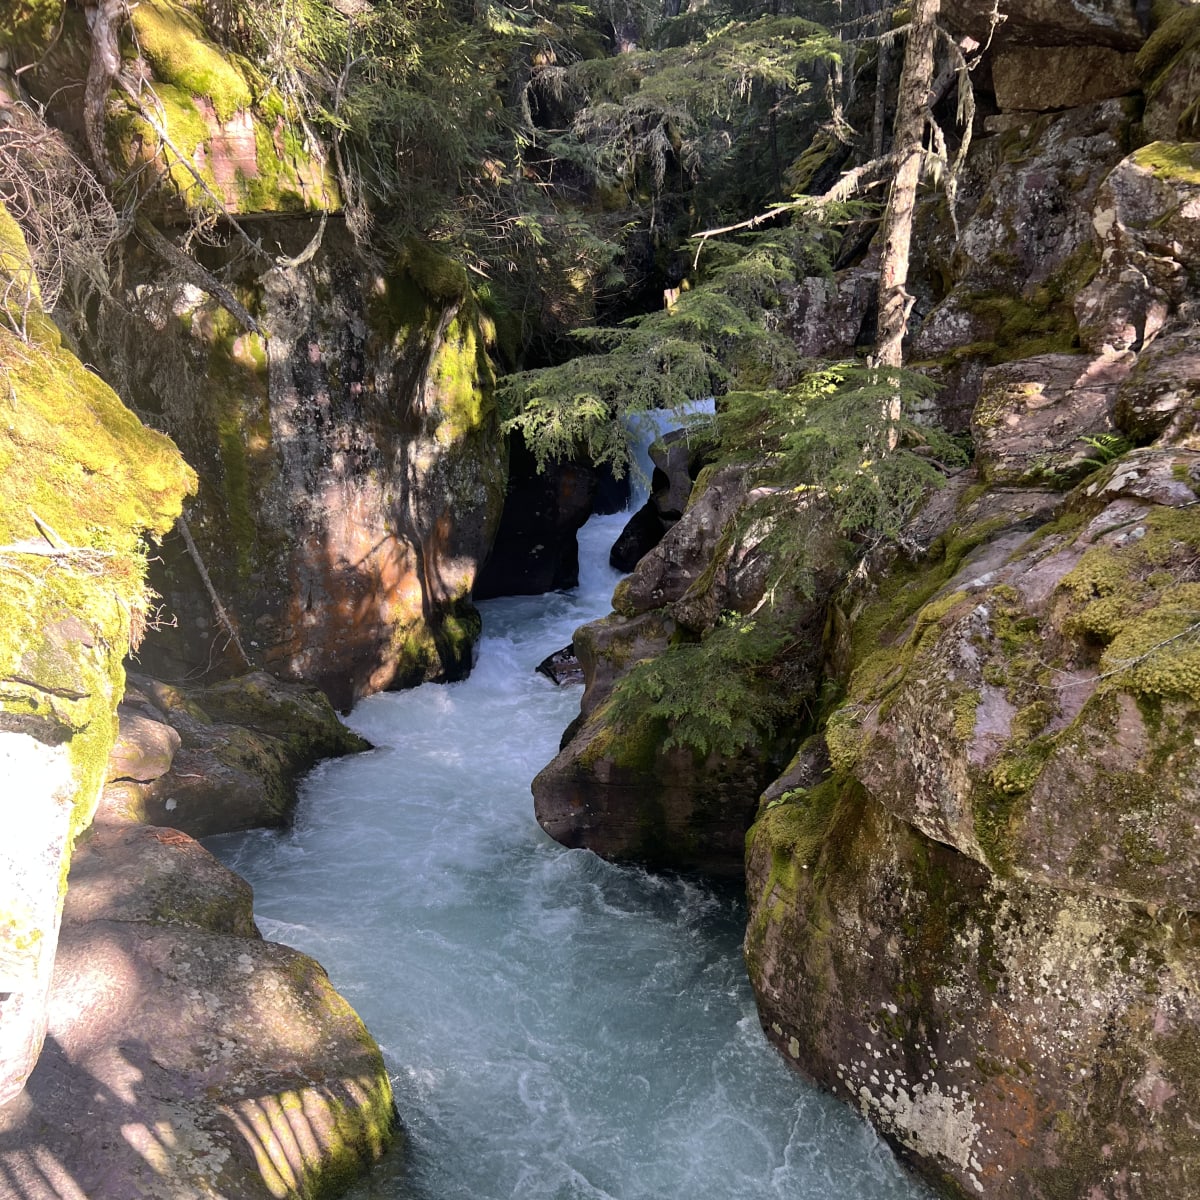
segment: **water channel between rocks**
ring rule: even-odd
[[[568,643],[576,626],[606,612],[617,575],[607,567],[607,551],[627,516],[593,518],[581,535],[582,585],[575,592],[486,602],[477,667],[466,682],[373,697],[356,708],[348,723],[377,746],[373,752],[321,765],[306,779],[293,829],[211,839],[213,851],[253,883],[262,933],[318,957],[383,1047],[408,1141],[404,1154],[353,1195],[394,1200],[914,1200],[927,1195],[855,1113],[804,1084],[769,1047],[760,1030],[739,950],[745,912],[740,894],[605,863],[587,851],[565,850],[543,835],[533,818],[529,781],[555,754],[562,731],[578,710],[579,687],[558,688],[532,670],[544,656]]]

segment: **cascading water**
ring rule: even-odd
[[[318,957],[384,1048],[407,1138],[402,1164],[361,1186],[356,1196],[417,1200],[912,1200],[927,1193],[898,1167],[889,1151],[850,1110],[803,1084],[766,1044],[739,956],[744,912],[740,897],[682,879],[654,876],[551,843],[533,821],[529,782],[556,751],[561,731],[578,710],[579,688],[558,688],[532,670],[545,655],[568,643],[576,626],[605,612],[617,575],[606,566],[608,549],[626,517],[593,518],[581,535],[582,586],[572,593],[497,600],[483,605],[485,629],[475,670],[465,682],[373,697],[357,707],[348,722],[377,746],[373,752],[320,765],[306,780],[293,829],[212,839],[214,852],[253,883],[262,932]]]

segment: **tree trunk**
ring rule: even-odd
[[[916,193],[921,171],[927,107],[934,69],[936,26],[941,0],[914,0],[898,97],[893,143],[897,164],[883,222],[883,245],[880,268],[876,365],[899,368],[903,361],[902,344],[913,300],[906,291]],[[891,425],[898,414],[888,414]]]

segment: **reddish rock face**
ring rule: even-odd
[[[207,307],[183,297],[175,307],[188,332],[169,385],[153,378],[139,403],[160,415],[200,474],[200,496],[190,515],[191,533],[248,659],[282,677],[318,683],[340,709],[375,690],[464,675],[479,625],[469,595],[499,518],[505,471],[480,320],[468,301],[452,295],[436,301],[404,275],[381,276],[355,263],[346,233],[331,225],[313,261],[270,274],[251,300],[271,339],[237,333]],[[168,539],[156,584],[179,628],[150,640],[142,657],[151,673],[175,679],[216,667],[225,673],[247,669],[181,540]],[[316,229],[316,222],[274,223],[300,247]],[[203,375],[187,365],[189,356],[203,363]]]

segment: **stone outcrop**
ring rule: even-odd
[[[82,352],[138,413],[173,437],[201,480],[187,527],[166,540],[152,582],[179,626],[147,651],[146,668],[164,679],[242,673],[253,668],[319,685],[342,710],[370,691],[465,675],[480,625],[469,595],[500,518],[506,460],[492,398],[491,321],[474,302],[464,270],[416,240],[369,262],[345,226],[330,147],[321,147],[279,87],[213,40],[200,16],[176,0],[150,0],[129,12],[136,38],[124,68],[145,82],[141,92],[112,89],[106,139],[114,170],[132,171],[145,213],[167,227],[220,208],[239,225],[222,225],[221,245],[196,248],[206,268],[224,279],[249,320],[242,322],[199,290],[194,274],[132,242],[126,247],[121,296],[81,333]],[[57,127],[74,133],[91,50],[84,12],[70,7],[30,81]]]
[[[999,8],[1004,20],[994,24],[992,18],[998,7],[990,0],[943,0],[942,15],[952,31],[969,34],[982,45],[993,35],[1001,44],[1020,43],[1043,45],[1102,45],[1125,50],[1138,49],[1146,33],[1135,4],[1127,0],[1071,0],[1070,4],[1055,0],[1008,0]]]
[[[580,715],[567,731],[560,753],[533,781],[536,818],[550,835],[567,846],[584,846],[604,856],[721,876],[739,876],[743,870],[744,836],[754,805],[747,803],[782,765],[781,749],[770,724],[743,713],[717,718],[721,726],[686,741],[670,719],[719,682],[706,673],[715,669],[685,657],[723,642],[718,626],[733,613],[751,615],[767,586],[771,555],[764,543],[775,520],[810,520],[806,511],[769,515],[760,505],[771,491],[748,486],[743,467],[730,467],[702,473],[697,495],[681,519],[615,590],[613,615],[577,630],[574,645],[586,680]],[[736,649],[728,665],[749,690],[740,700],[749,708],[764,711],[778,699],[791,711],[804,704],[816,685],[824,604],[803,589],[778,598],[795,641],[784,665],[742,677]],[[835,538],[819,531],[819,517],[810,544],[819,593],[843,570],[844,560]],[[648,663],[665,656],[679,665],[662,681],[630,686]],[[756,633],[753,619],[728,625],[723,638],[733,646]]]
[[[296,780],[319,760],[368,749],[370,745],[341,724],[323,693],[312,686],[282,682],[262,671],[203,687],[178,687],[141,676],[132,676],[119,710],[120,731],[96,821],[135,821],[171,826],[196,837],[285,824],[296,800]]]
[[[178,296],[159,336],[163,362],[135,388],[136,401],[172,432],[200,475],[199,499],[189,514],[191,534],[246,656],[218,617],[183,536],[167,539],[155,585],[180,622],[174,635],[157,640],[144,662],[152,673],[171,678],[217,666],[225,673],[244,672],[251,665],[320,686],[340,709],[373,690],[465,675],[480,625],[469,595],[499,519],[505,467],[490,389],[486,323],[469,298],[462,274],[415,249],[406,263],[383,275],[357,262],[345,231],[331,223],[319,252],[308,262],[270,272],[246,299],[272,337],[239,331],[199,296]],[[299,250],[318,225],[306,219],[277,230],[277,237]]]
[[[1086,355],[1051,354],[997,365],[985,371],[971,425],[980,477],[993,485],[1040,483],[1065,487],[1094,468],[1102,440],[1114,430],[1113,412],[1121,385],[1127,380],[1134,363],[1134,354],[1109,352],[1094,359]]]
[[[214,1196],[258,1200],[281,1195],[335,1196],[377,1159],[391,1139],[394,1115],[390,1085],[378,1048],[317,963],[296,951],[261,940],[253,923],[250,888],[186,835],[174,830],[125,824],[96,827],[82,842],[72,864],[60,948],[51,989],[47,1046],[22,1096],[0,1109],[0,1172],[15,1194],[161,1197]]]
[[[633,514],[610,551],[610,565],[623,572],[632,571],[640,561],[680,519],[688,506],[696,479],[713,449],[707,437],[696,437],[686,430],[672,430],[654,442],[648,450],[653,467],[650,483],[650,494],[645,504]]]
[[[0,375],[9,398],[0,452],[0,768],[7,808],[0,848],[0,1103],[19,1092],[41,1048],[47,1018],[46,997],[55,956],[65,875],[73,840],[91,819],[101,792],[123,684],[123,656],[142,633],[146,605],[144,537],[160,537],[171,525],[195,479],[169,439],[144,427],[105,384],[62,345],[59,331],[41,311],[37,284],[22,236],[7,212],[0,208]]]
[[[893,588],[862,607],[848,627],[856,645],[847,699],[825,731],[833,773],[807,778],[768,799],[750,838],[748,960],[768,1033],[794,1062],[853,1103],[957,1195],[1120,1195],[1120,1181],[1136,1174],[1153,1195],[1183,1196],[1186,1159],[1197,1153],[1188,1113],[1200,1082],[1187,1047],[1196,1036],[1196,951],[1178,926],[1197,896],[1196,814],[1200,811],[1193,732],[1199,717],[1191,573],[1200,541],[1200,454],[1163,448],[1129,455],[1071,494],[1064,517],[1033,532],[1019,510],[1006,519],[976,515],[944,539],[943,582],[933,593]]]

